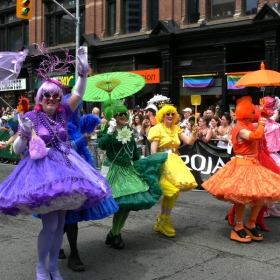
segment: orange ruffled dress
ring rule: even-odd
[[[237,136],[240,130],[243,129],[251,130],[248,125],[241,122],[238,122],[233,129],[232,135],[234,151],[236,156],[222,168],[202,184],[203,188],[220,200],[228,201],[234,203],[248,204],[252,205],[257,204],[266,204],[264,203],[272,204],[280,201],[280,175],[279,175],[260,165],[257,157],[259,141],[253,141],[245,140],[241,142],[237,142]]]
[[[158,152],[165,152],[169,153],[168,157],[164,164],[161,168],[161,175],[159,184],[163,191],[163,195],[170,197],[176,194],[180,191],[187,191],[195,188],[197,184],[194,177],[177,153],[176,154],[177,149],[180,145],[180,140],[178,135],[184,131],[177,125],[175,125],[172,130],[163,125],[165,124],[160,123],[150,129],[148,136],[148,140],[151,142],[158,142]]]

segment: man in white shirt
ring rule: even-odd
[[[184,110],[183,108],[184,120],[181,125],[182,128],[186,128],[187,126],[186,124],[189,118],[191,117],[192,113],[192,109],[188,107],[187,106]]]

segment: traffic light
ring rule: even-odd
[[[33,0],[17,0],[16,9],[16,16],[19,18],[31,20],[32,18],[32,10]]]

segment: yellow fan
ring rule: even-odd
[[[197,125],[197,106],[201,104],[201,95],[191,95],[191,103],[194,107],[195,105],[195,125]]]

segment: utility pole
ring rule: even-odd
[[[57,1],[53,0],[51,1],[56,4],[58,6],[66,13],[75,21],[76,29],[76,55],[77,57],[79,47],[80,29],[80,13],[79,0],[76,0],[76,17],[75,17],[66,9],[60,4]],[[78,74],[78,70],[76,66],[75,68],[75,83],[77,80]]]

